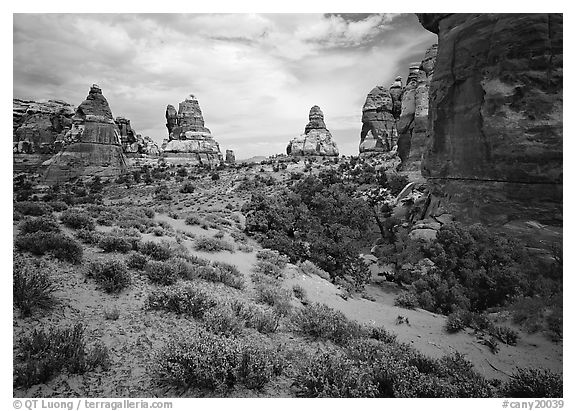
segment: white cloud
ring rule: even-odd
[[[206,122],[223,149],[231,148],[237,151],[237,158],[276,153],[283,150],[291,137],[302,133],[310,107],[318,103],[324,112],[328,128],[340,139],[351,139],[338,142],[345,154],[353,154],[357,146],[363,100],[372,87],[408,71],[400,62],[411,56],[420,59],[428,45],[435,41],[435,36],[421,28],[414,17],[383,15],[360,16],[354,19],[339,15],[301,14],[127,15],[14,15],[14,96],[26,98],[59,98],[76,105],[84,99],[91,83],[99,83],[115,114],[129,117],[136,131],[160,141],[166,136],[164,111],[167,104],[176,105],[192,92],[198,97]]]

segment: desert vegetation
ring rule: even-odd
[[[269,164],[253,165],[253,173],[239,178],[225,167],[216,173],[191,167],[148,166],[114,182],[96,180],[50,188],[47,192],[16,190],[14,252],[14,302],[17,336],[14,358],[14,387],[18,394],[29,394],[40,386],[61,387],[66,375],[77,375],[88,388],[100,375],[116,383],[105,392],[118,394],[127,385],[131,394],[210,396],[395,397],[435,397],[562,396],[562,376],[552,371],[522,366],[502,380],[484,376],[465,354],[427,355],[405,342],[397,322],[373,324],[355,320],[333,306],[361,300],[380,305],[377,295],[370,294],[373,274],[361,256],[376,242],[386,251],[378,262],[389,265],[388,282],[398,288],[386,309],[401,310],[404,330],[415,327],[411,313],[432,312],[444,319],[438,331],[448,338],[455,333],[469,334],[494,358],[504,346],[516,349],[526,332],[545,333],[558,343],[562,337],[561,309],[551,310],[561,292],[561,259],[548,266],[533,261],[521,242],[476,226],[444,224],[434,241],[414,240],[390,212],[391,199],[407,185],[404,176],[381,172],[362,162],[348,161],[327,164],[287,162],[286,168]],[[120,383],[131,367],[142,367],[144,377]],[[45,318],[57,326],[32,330],[28,322]],[[122,331],[112,337],[99,331],[109,326]],[[510,314],[505,323],[494,313],[507,310]],[[136,193],[134,198],[124,199],[127,185]],[[324,302],[323,292],[334,296]]]

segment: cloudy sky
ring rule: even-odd
[[[14,14],[13,29],[13,93],[15,98],[34,99],[61,99],[77,106],[84,100],[92,83],[98,84],[109,102],[114,115],[127,117],[136,131],[159,142],[167,136],[164,113],[167,104],[178,105],[190,92],[198,97],[205,121],[223,150],[234,149],[238,158],[284,152],[289,139],[303,133],[310,107],[317,104],[322,108],[327,126],[343,154],[357,154],[361,124],[361,108],[367,93],[376,85],[389,85],[398,74],[406,79],[409,63],[422,60],[426,48],[437,41],[436,36],[422,28],[413,14],[351,14],[337,15],[303,14]]]

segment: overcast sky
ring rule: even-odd
[[[62,99],[76,106],[85,99],[92,83],[98,84],[109,102],[114,116],[128,117],[135,131],[160,142],[167,137],[164,114],[167,103],[175,106],[192,92],[198,99],[207,125],[223,150],[233,149],[240,158],[284,152],[289,139],[303,133],[310,107],[318,104],[324,112],[326,123],[343,155],[357,154],[361,124],[361,109],[367,93],[376,85],[389,85],[398,74],[406,79],[409,63],[422,60],[426,48],[437,41],[436,36],[422,28],[414,14],[331,15],[313,14],[45,14],[14,14],[14,97],[28,99]]]

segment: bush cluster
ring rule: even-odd
[[[68,209],[62,213],[60,219],[63,224],[73,229],[77,229],[94,230],[95,226],[93,219],[89,216],[79,211],[73,210]]]
[[[30,335],[21,338],[18,345],[18,351],[14,359],[14,385],[27,388],[36,384],[45,383],[58,373],[64,370],[72,374],[80,374],[98,367],[108,369],[110,362],[107,349],[101,345],[97,345],[90,350],[86,346],[84,338],[85,325],[77,324],[73,327],[57,329],[51,329],[47,331],[34,329]]]
[[[20,309],[22,317],[26,317],[32,314],[33,310],[38,309],[47,309],[52,307],[55,301],[53,295],[55,287],[49,274],[39,261],[31,262],[21,255],[15,254],[13,264],[13,305]]]
[[[58,259],[76,264],[81,264],[83,256],[83,249],[80,243],[64,234],[55,232],[48,232],[38,231],[30,234],[19,234],[16,238],[14,243],[16,248],[21,251],[28,251],[35,255],[42,255],[49,254]]]
[[[234,252],[234,248],[233,244],[221,239],[216,238],[204,237],[199,237],[194,244],[194,249],[198,251],[213,252],[225,251]]]
[[[171,342],[158,355],[156,371],[159,377],[165,382],[178,386],[217,390],[226,390],[241,384],[250,389],[261,389],[276,376],[282,373],[282,361],[277,354],[276,350],[259,341],[231,338],[215,335],[206,331],[200,331],[183,339]]]
[[[354,186],[343,183],[327,185],[320,179],[311,175],[295,182],[291,187],[272,196],[267,196],[260,193],[254,193],[250,201],[243,205],[242,211],[246,216],[246,232],[256,238],[263,246],[276,250],[285,255],[293,262],[309,260],[331,274],[331,278],[340,277],[349,279],[354,283],[366,281],[368,272],[367,268],[358,263],[358,256],[362,247],[368,245],[369,240],[365,233],[370,231],[372,214],[368,205],[365,201],[355,196]]]
[[[90,263],[87,273],[86,272],[87,277],[92,278],[108,293],[118,293],[130,285],[132,281],[126,265],[122,260],[108,260],[103,262],[98,261]]]

